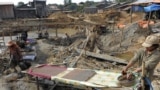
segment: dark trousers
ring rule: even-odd
[[[145,89],[143,90],[150,90],[150,86],[149,85],[145,85]],[[142,87],[139,87],[138,90],[142,90]]]

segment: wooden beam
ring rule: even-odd
[[[79,18],[78,17],[70,16],[72,15],[67,15],[67,17],[75,20],[79,20]]]
[[[88,21],[84,22],[86,21],[79,23],[44,23],[40,25],[43,26],[51,26],[64,25],[97,25],[97,24],[89,22],[90,21],[86,22]],[[28,24],[14,25],[0,25],[0,28],[7,28],[20,27],[39,27],[39,25],[37,22],[36,24],[32,24],[28,25],[30,24],[26,25]]]
[[[130,16],[131,14],[130,19],[131,24],[132,23],[133,17],[132,18],[133,10],[132,12],[132,7],[131,5]]]
[[[100,25],[102,24],[98,23],[88,20],[83,20],[83,21],[92,25]]]
[[[128,62],[126,60],[115,57],[105,54],[99,54],[87,51],[86,50],[86,55],[89,56],[96,58],[102,59],[107,61],[114,62],[115,62],[126,65]],[[80,49],[76,49],[79,54],[82,50]]]

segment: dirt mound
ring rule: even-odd
[[[122,11],[121,13],[121,17],[119,19],[118,23],[121,23],[126,24],[131,23],[131,15],[127,13]],[[144,15],[143,14],[145,13],[133,13],[132,16],[132,22],[134,22],[142,20]]]
[[[104,24],[105,22],[103,15],[98,14],[94,14],[92,15],[85,15],[85,19],[88,20],[98,23]]]
[[[132,46],[140,43],[142,42],[140,40],[144,38],[150,34],[149,30],[146,29],[144,30],[140,28],[139,27],[137,23],[135,23],[127,25],[123,31],[121,31],[113,33],[109,33],[109,34],[105,36],[101,36],[101,41],[103,42],[104,50],[106,50],[108,52],[118,52],[127,51],[129,47],[134,47]]]
[[[70,22],[71,22],[71,19],[66,16],[68,15],[62,12],[58,12],[56,13],[51,14],[48,18],[53,19],[57,22],[64,22],[62,23],[67,22],[65,23]]]
[[[108,23],[106,22],[111,21],[115,20],[116,23],[120,23],[125,24],[131,23],[131,17],[130,13],[126,13],[125,11],[121,11],[121,12],[114,10],[113,11],[111,10],[107,11],[103,12],[105,13],[98,14],[94,14],[90,15],[86,14],[85,17],[85,19],[95,22],[103,24]],[[143,13],[133,13],[132,16],[132,22],[133,22],[137,21],[142,20],[143,16],[144,16]]]
[[[116,23],[116,24],[120,23],[122,24],[126,24],[131,23],[131,18],[130,13],[126,13],[125,11],[118,12],[120,11],[114,10],[111,10],[107,11],[103,12],[105,13],[90,14],[74,13],[73,13],[69,15],[80,19],[77,20],[74,20],[68,17],[68,14],[62,12],[58,12],[51,14],[48,18],[54,19],[55,22],[67,23],[68,21],[68,23],[73,22],[81,22],[83,20],[87,20],[97,23],[101,24],[105,24],[106,25],[108,21],[113,21],[113,19]],[[144,16],[143,13],[133,13],[132,16],[132,22],[133,22],[137,21],[142,20],[143,16]]]
[[[115,64],[108,62],[107,62],[103,60],[94,59],[90,57],[82,56],[78,61],[74,67],[83,69],[87,69],[102,70],[118,70],[122,69],[122,66],[121,65],[117,66]],[[73,48],[71,51],[67,49],[62,48],[64,49],[59,51],[52,50],[54,51],[54,55],[47,59],[47,62],[53,64],[58,64],[62,63],[67,62],[67,66],[69,67],[73,67],[72,66],[76,59],[79,55],[79,53],[77,53]]]

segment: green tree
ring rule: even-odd
[[[24,5],[24,2],[20,1],[19,3],[18,1],[18,6],[20,6]]]
[[[64,5],[68,5],[72,3],[72,1],[70,0],[64,0]]]
[[[129,1],[127,0],[116,0],[117,3]]]
[[[96,3],[93,1],[86,1],[84,5],[84,6],[88,6],[86,7],[94,5]]]
[[[58,8],[62,10],[63,10],[64,6],[65,5],[60,5],[62,4],[58,5]]]
[[[96,2],[92,1],[87,1],[85,2],[80,2],[77,9],[78,12],[82,12],[86,6],[87,7],[94,5],[93,6],[97,4]]]
[[[78,7],[76,3],[72,3],[66,7],[70,10],[77,10]]]

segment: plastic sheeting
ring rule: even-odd
[[[119,84],[117,78],[121,75],[120,73],[103,71],[96,71],[95,70],[96,74],[88,80],[86,81],[80,81],[69,79],[63,78],[63,76],[69,73],[75,69],[76,68],[68,68],[67,71],[64,72],[56,76],[52,76],[51,79],[52,80],[56,80],[56,81],[71,85],[75,86],[76,87],[95,87],[99,88],[97,87],[102,88],[106,87],[111,88],[118,88],[122,86],[120,85]]]
[[[130,4],[133,5],[137,5],[150,3],[160,3],[160,0],[139,0]]]
[[[135,5],[148,3],[149,0],[139,0],[137,1],[132,3],[131,5]]]
[[[135,12],[144,12],[144,7],[140,6],[132,6],[132,11]]]
[[[62,67],[51,65],[47,65],[43,64],[45,65],[40,65],[36,67],[30,68],[27,73],[33,76],[42,78],[47,79],[51,79],[51,76],[55,76],[65,71],[66,70],[68,69],[66,67]]]
[[[155,11],[160,10],[160,5],[158,4],[152,4],[146,7],[144,7],[144,11],[147,12]]]
[[[77,69],[78,68],[69,68],[57,66],[51,65],[39,65],[41,66],[34,67],[29,69],[28,74],[34,76],[46,79],[50,79],[55,81],[58,82],[70,85],[74,87],[83,88],[91,87],[100,88],[118,88],[122,86],[119,84],[117,79],[121,74],[119,73],[107,71],[101,71],[86,69],[79,69],[79,70],[84,72],[80,74],[82,75],[83,74],[87,74],[86,70],[87,71],[94,71],[94,76],[93,74],[89,76],[90,78],[84,81],[84,80],[82,81],[70,78],[65,78],[66,75],[70,75],[75,77],[76,76],[82,78],[77,74],[71,73]],[[88,75],[86,76],[82,76],[84,77],[88,77]],[[72,74],[74,75],[71,75]]]

